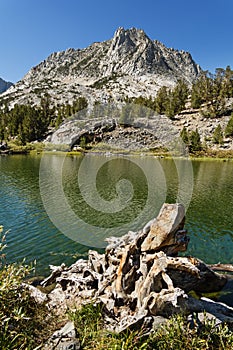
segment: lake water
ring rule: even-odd
[[[69,264],[79,257],[85,257],[89,248],[104,249],[105,238],[112,235],[121,235],[130,230],[139,230],[151,219],[156,216],[163,202],[184,201],[187,210],[186,223],[190,238],[187,254],[196,256],[208,263],[233,263],[233,161],[201,160],[194,161],[157,159],[153,157],[135,157],[103,155],[72,156],[66,157],[54,154],[50,155],[34,155],[0,156],[0,225],[9,230],[7,256],[8,261],[22,261],[25,257],[27,262],[37,260],[37,274],[47,274],[49,264],[59,265],[63,262]]]

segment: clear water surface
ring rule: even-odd
[[[186,182],[185,189],[193,187],[192,198],[187,210],[186,223],[190,238],[190,242],[187,254],[196,256],[208,263],[233,263],[233,161],[203,160],[192,161],[194,180],[184,174],[182,180],[177,172],[177,165],[173,160],[159,159],[152,157],[135,157],[131,159],[123,156],[93,155],[86,156],[80,177],[78,175],[84,158],[79,156],[67,157],[61,161],[61,156],[55,154],[44,157],[46,169],[41,180],[39,171],[41,162],[41,155],[34,155],[0,156],[0,223],[9,232],[7,240],[8,245],[7,254],[8,261],[22,261],[25,257],[27,262],[37,260],[37,274],[47,274],[49,264],[59,265],[63,262],[69,264],[79,257],[86,257],[88,249],[98,246],[101,252],[102,242],[107,234],[123,235],[128,227],[133,230],[138,230],[158,213],[160,207],[164,201],[173,202],[177,200],[177,194],[181,181]],[[51,198],[46,204],[46,208],[50,205],[59,218],[69,229],[72,238],[63,233],[51,221],[40,194],[39,179]],[[61,201],[58,197],[52,198],[58,189],[58,179],[54,177],[52,164],[60,167],[63,192]],[[63,212],[64,197],[66,203],[72,210],[72,215],[79,219],[74,223],[69,215]],[[181,171],[186,168],[186,160],[178,160]],[[94,232],[96,240],[87,240]]]

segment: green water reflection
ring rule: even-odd
[[[67,157],[63,165],[62,173],[63,187],[67,202],[77,216],[94,227],[99,227],[116,229],[118,236],[127,232],[121,230],[122,224],[132,224],[132,229],[137,230],[158,213],[160,207],[164,201],[172,202],[176,201],[181,179],[177,173],[177,165],[172,160],[158,159],[151,157],[134,157],[134,161],[121,156],[108,158],[96,155],[88,157],[85,170],[87,179],[93,166],[102,163],[96,175],[96,188],[99,198],[96,202],[96,193],[92,199],[93,186],[78,181],[78,174],[83,157]],[[41,156],[20,156],[0,157],[0,222],[6,229],[10,229],[8,240],[8,261],[22,260],[25,256],[29,262],[37,258],[38,271],[44,274],[49,264],[59,264],[63,261],[68,264],[75,260],[74,255],[85,256],[89,247],[72,240],[60,232],[49,219],[41,199],[39,185],[39,171]],[[190,177],[183,176],[182,181],[187,182],[185,189],[193,187],[192,199],[187,211],[186,224],[191,239],[187,254],[196,256],[208,263],[233,263],[233,219],[232,215],[233,201],[233,161],[192,161],[194,180],[190,183]],[[74,229],[84,236],[89,234],[85,226],[74,227],[70,224],[70,230]],[[59,155],[48,155],[48,167],[58,159]],[[95,200],[94,206],[87,203],[83,196],[83,191],[89,194],[88,200]],[[110,203],[108,208],[103,213],[101,201]],[[185,160],[180,160],[179,167],[184,170],[187,164]],[[51,179],[51,184],[55,183],[56,179]],[[63,213],[58,209],[59,214],[62,218]],[[111,208],[115,208],[116,212],[111,212]]]

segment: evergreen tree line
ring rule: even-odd
[[[41,108],[37,108],[27,105],[15,105],[13,109],[9,110],[5,110],[0,112],[0,140],[8,140],[12,137],[16,137],[20,140],[22,144],[36,140],[41,139],[47,130],[50,122],[50,113],[46,112]]]
[[[159,114],[164,114],[172,119],[177,114],[184,110],[187,102],[189,101],[192,108],[197,109],[201,109],[202,116],[217,118],[215,117],[220,117],[227,112],[227,102],[229,98],[233,97],[233,72],[229,65],[225,69],[221,68],[217,68],[214,75],[207,71],[203,71],[193,84],[191,88],[182,80],[179,80],[174,88],[169,88],[165,86],[161,87],[157,93],[156,97],[153,100],[152,97],[148,98],[141,97],[127,99],[126,102],[132,102],[149,108],[155,111]]]
[[[194,131],[189,132],[185,126],[182,130],[180,135],[184,143],[188,148],[190,152],[194,152],[199,151],[202,149],[202,145],[200,135],[197,129]]]
[[[88,102],[85,97],[79,97],[78,99],[74,100],[72,104],[66,103],[68,104],[62,104],[64,105],[58,107],[56,111],[56,115],[55,122],[53,123],[56,128],[63,122],[63,120],[72,116],[82,110],[88,107]]]
[[[215,74],[212,74],[207,71],[203,72],[200,76],[194,83],[192,86],[191,95],[191,106],[194,108],[200,108],[203,115],[207,117],[220,117],[227,112],[226,106],[227,100],[233,96],[233,72],[228,65],[225,70],[221,68],[216,69]]]
[[[146,117],[150,117],[154,111],[159,114],[164,114],[172,119],[184,109],[188,101],[192,108],[199,109],[205,117],[220,117],[229,111],[229,107],[227,107],[227,101],[233,97],[233,72],[228,65],[225,69],[217,68],[214,75],[207,71],[201,73],[199,77],[193,84],[191,88],[182,80],[179,80],[174,88],[161,87],[155,98],[146,98],[141,96],[136,98],[127,98],[125,102],[134,104],[134,109],[129,112],[127,108],[123,108],[119,115],[121,122],[126,124],[130,124],[135,116]],[[4,139],[6,140],[12,137],[18,137],[22,143],[29,142],[43,138],[49,127],[57,127],[67,118],[73,115],[83,109],[88,107],[88,102],[84,97],[80,97],[71,104],[65,104],[56,106],[52,106],[50,96],[45,94],[42,98],[39,106],[21,105],[16,105],[11,110],[5,105],[0,110],[0,141]],[[233,136],[233,122],[231,118],[225,131],[221,130],[221,126],[216,130],[214,136],[214,142],[221,143],[221,135],[229,136]],[[148,107],[148,113],[146,110],[143,106]],[[99,108],[97,103],[95,109]]]
[[[20,105],[16,104],[10,111],[7,105],[3,106],[0,110],[0,141],[16,137],[22,144],[33,141],[42,139],[48,130],[49,126],[54,127],[58,127],[64,119],[69,117],[84,108],[88,105],[87,101],[83,96],[74,101],[72,105],[66,104],[57,107],[51,106],[50,95],[46,95],[41,98],[40,106]]]
[[[125,102],[132,103],[139,105],[144,106],[159,114],[164,114],[172,119],[173,117],[184,109],[190,92],[187,84],[183,80],[179,80],[174,88],[172,89],[165,86],[161,87],[158,91],[156,96],[153,100],[152,97],[147,98],[140,96],[136,98],[127,98]]]

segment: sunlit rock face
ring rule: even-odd
[[[90,105],[97,100],[102,103],[112,100],[118,101],[128,97],[145,96],[143,97],[155,96],[159,88],[164,85],[170,87],[174,86],[178,80],[182,79],[189,84],[196,78],[201,70],[191,57],[190,53],[168,48],[158,41],[150,39],[143,30],[134,28],[128,29],[118,28],[112,39],[102,42],[96,42],[83,49],[68,49],[64,51],[53,53],[38,65],[34,67],[17,83],[1,96],[4,99],[10,100],[12,105],[17,104],[39,104],[42,94],[49,93],[52,104],[69,103],[80,95],[86,97]]]

